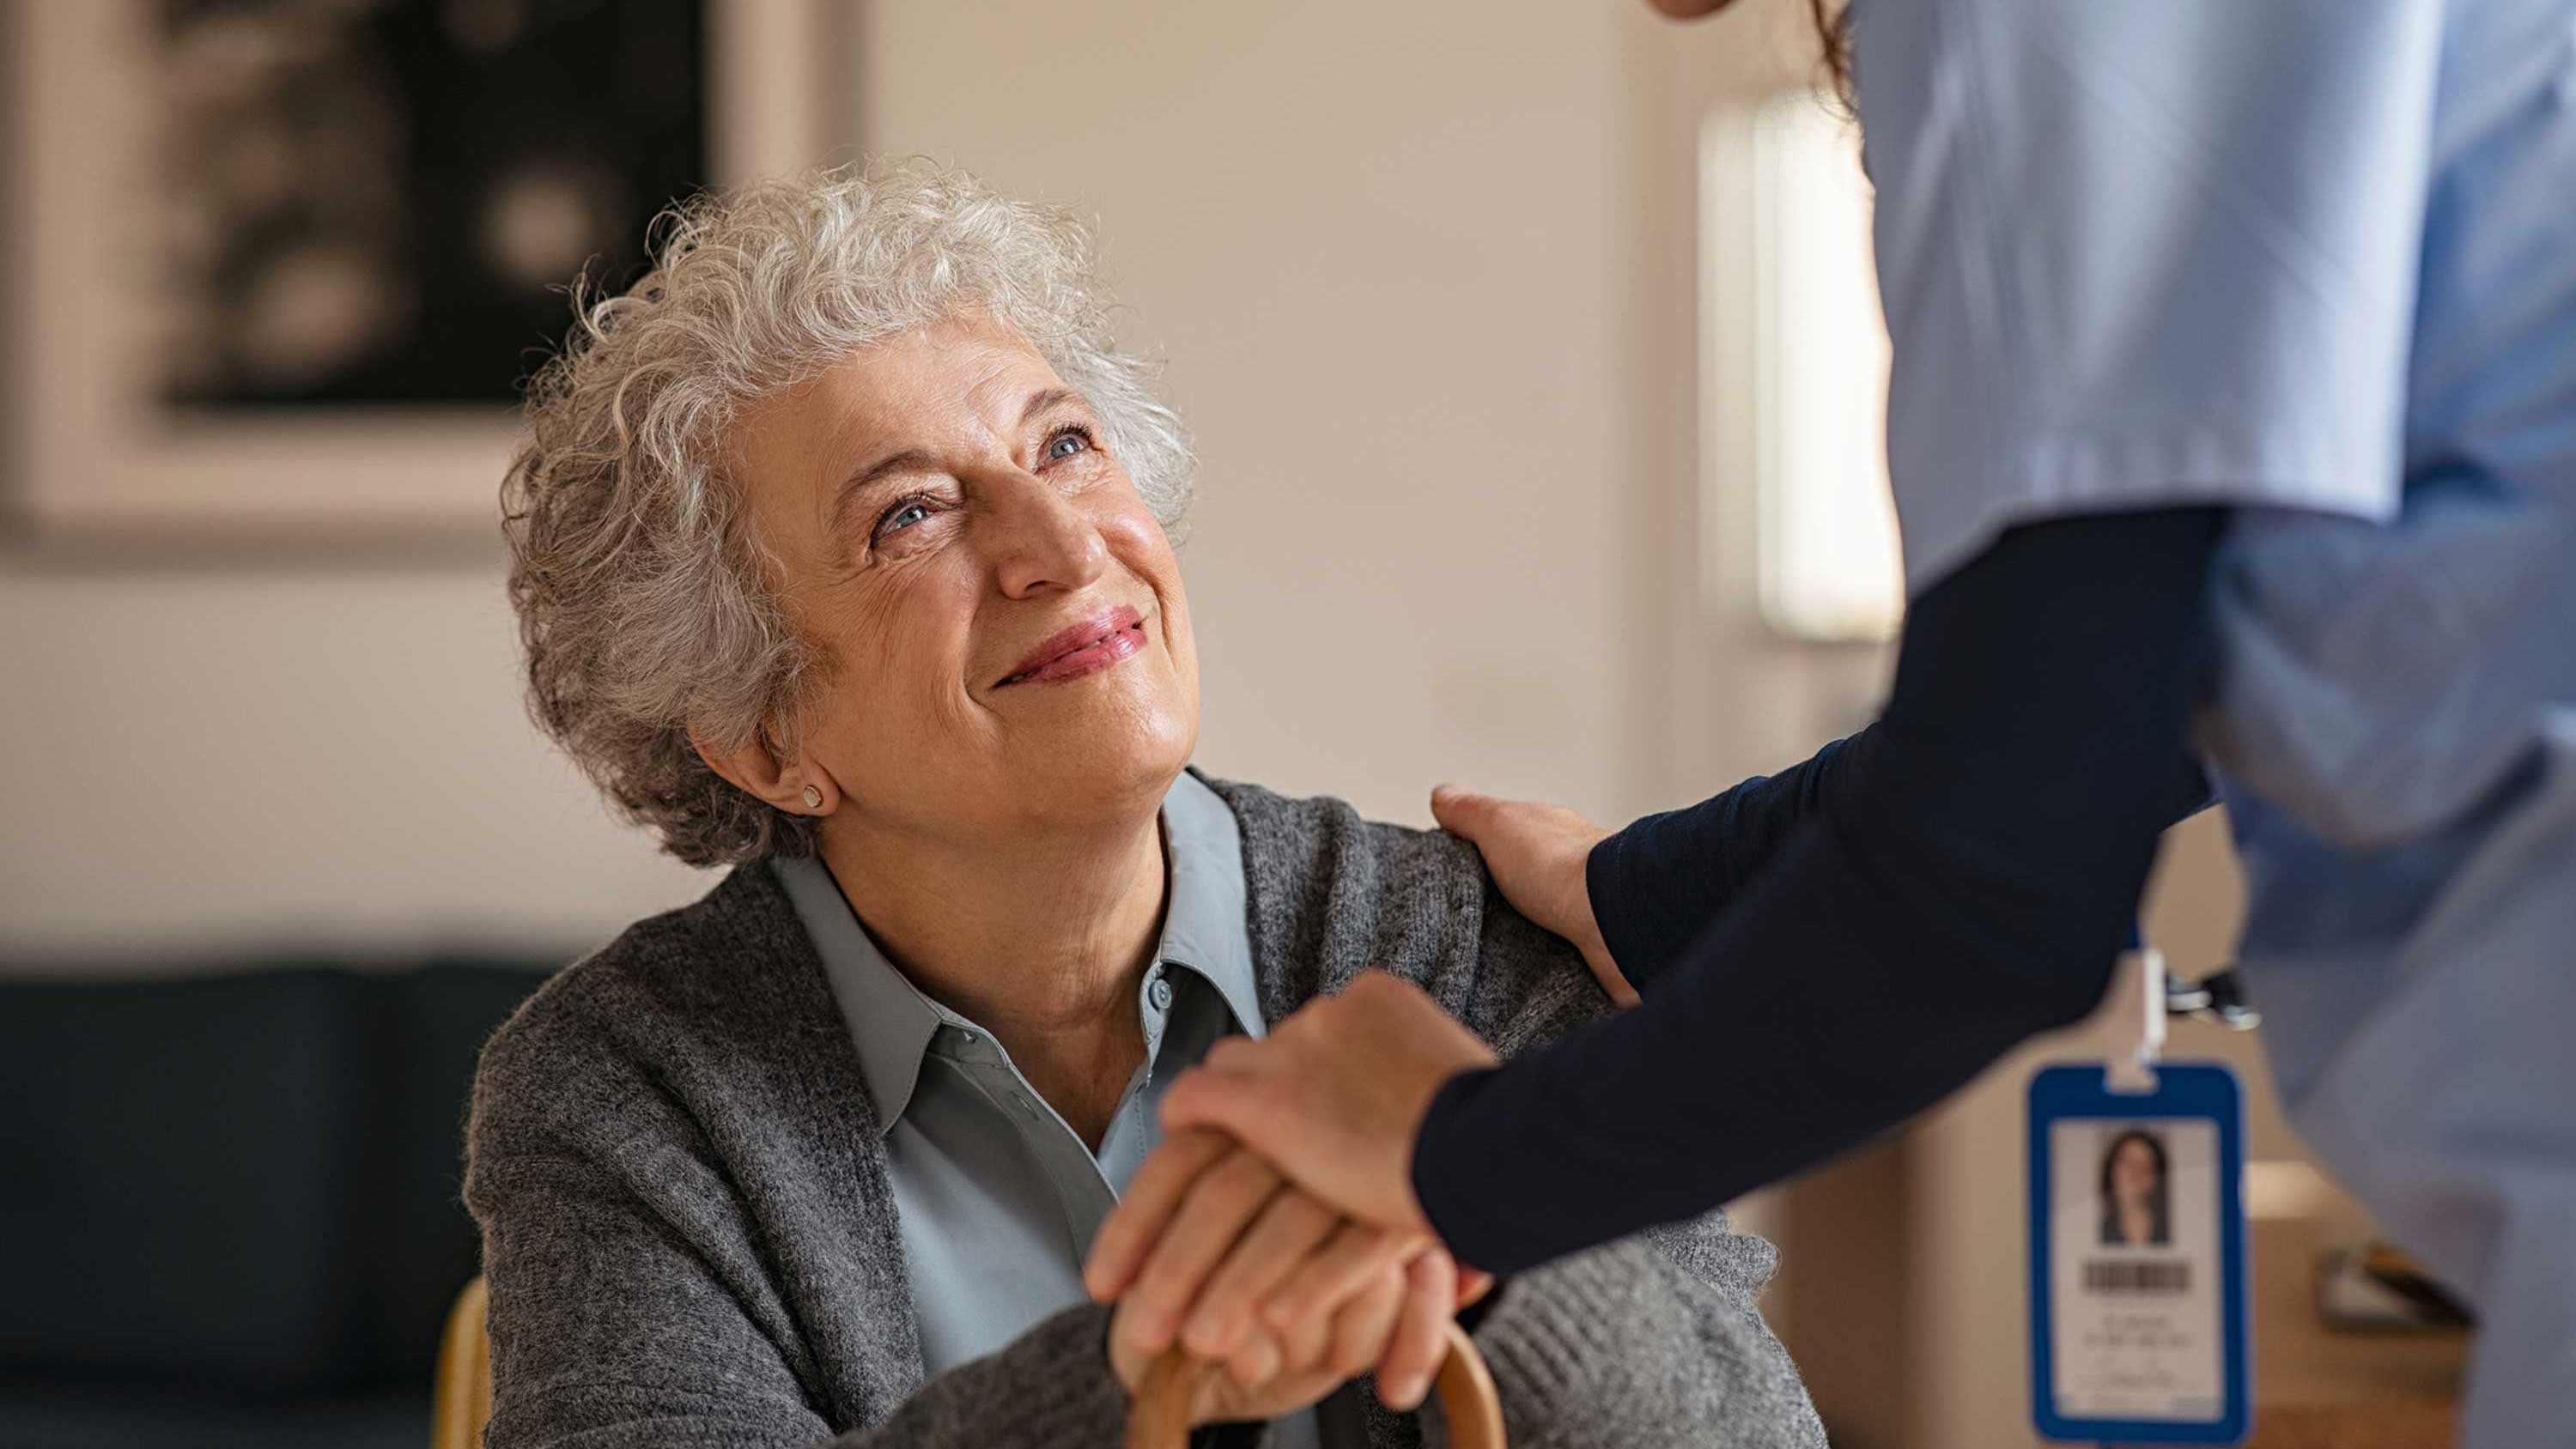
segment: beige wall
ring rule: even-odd
[[[518,708],[496,566],[403,570],[368,576],[336,572],[31,573],[20,565],[0,575],[0,740],[0,943],[21,959],[37,945],[87,956],[139,948],[325,939],[396,945],[461,935],[572,946],[692,893],[693,875],[612,826],[566,767],[536,744]]]

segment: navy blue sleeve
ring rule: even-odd
[[[1629,985],[1645,993],[1730,900],[1737,898],[1853,780],[1866,776],[1879,733],[1875,724],[1846,739],[1830,742],[1809,759],[1771,776],[1754,776],[1697,805],[1641,818],[1597,844],[1587,861],[1587,890],[1606,945]],[[2212,787],[2195,754],[2178,749],[2166,772],[2163,797],[2168,825],[2186,818],[2212,804]]]
[[[1587,862],[1587,888],[1606,947],[1626,979],[1641,991],[1671,965],[1721,908],[1773,862],[1803,826],[1818,816],[1830,794],[1861,772],[1858,763],[1875,750],[1875,725],[1849,738],[1829,743],[1811,758],[1775,775],[1751,778],[1696,806],[1644,817],[1596,845]]]
[[[1813,809],[1775,844],[1769,865],[1708,893],[1713,920],[1640,990],[1643,1003],[1497,1068],[1460,1075],[1437,1095],[1414,1148],[1413,1184],[1436,1229],[1465,1262],[1504,1273],[1702,1211],[1849,1148],[1932,1104],[2031,1033],[2078,1020],[2098,1002],[2128,933],[2161,830],[2181,813],[2188,716],[2205,683],[2202,624],[2208,567],[2225,519],[2214,509],[2061,519],[2017,528],[1913,605],[1890,699],[1865,748],[1821,772]],[[1658,878],[1688,867],[1685,859],[1630,876]],[[1697,836],[1702,847],[1724,848],[1721,828]]]

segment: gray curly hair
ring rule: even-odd
[[[1196,464],[1177,414],[1153,395],[1149,365],[1116,350],[1091,232],[1071,213],[1004,197],[965,172],[904,161],[822,170],[690,199],[656,223],[651,271],[621,297],[575,286],[576,324],[564,348],[530,383],[525,434],[502,489],[504,531],[513,556],[507,586],[520,623],[531,713],[614,804],[684,862],[707,866],[812,852],[814,820],[779,810],[725,782],[699,758],[690,733],[728,750],[758,743],[783,760],[795,750],[798,707],[835,662],[788,623],[769,563],[728,474],[731,427],[751,402],[797,385],[881,338],[966,313],[986,315],[1018,331],[1093,408],[1112,450],[1166,530],[1176,530],[1190,502]]]

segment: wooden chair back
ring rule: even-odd
[[[483,1430],[491,1412],[491,1377],[487,1318],[488,1298],[485,1280],[479,1274],[465,1285],[448,1314],[436,1367],[432,1413],[431,1449],[482,1449]]]

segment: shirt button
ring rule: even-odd
[[[1168,981],[1157,976],[1150,984],[1148,990],[1148,998],[1153,1009],[1159,1012],[1168,1010],[1172,1001],[1173,991]]]

